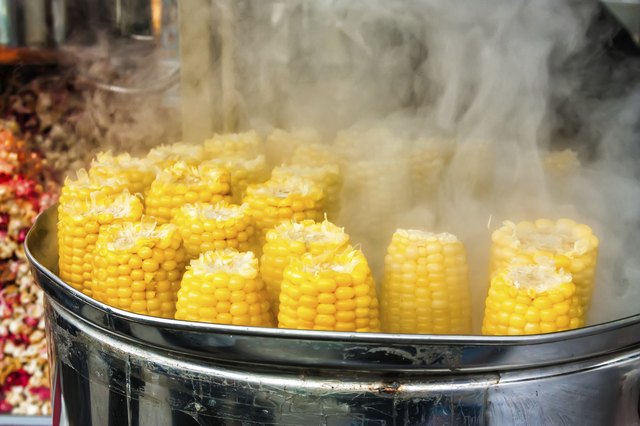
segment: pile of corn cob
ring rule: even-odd
[[[216,136],[197,147],[180,143],[153,149],[145,158],[99,154],[88,172],[80,171],[76,179],[68,179],[62,191],[58,229],[60,275],[69,285],[103,303],[140,314],[236,325],[343,331],[443,334],[471,334],[471,300],[466,253],[463,243],[453,234],[403,229],[395,230],[386,253],[380,303],[368,262],[341,227],[329,222],[339,213],[344,163],[321,143],[297,143],[294,136],[279,131],[269,139],[273,145],[290,143],[288,162],[268,172],[264,146],[255,132]],[[490,280],[482,331],[486,334],[526,334],[566,330],[583,326],[592,292],[598,242],[589,227],[564,219],[557,221],[542,220],[505,225],[493,233]],[[430,143],[413,145],[432,161],[433,174],[427,180],[434,184],[450,154],[438,154]],[[416,163],[413,178],[420,181],[423,174]],[[371,178],[357,180],[361,186],[371,182]],[[391,198],[381,204],[398,204]]]

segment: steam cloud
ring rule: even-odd
[[[601,243],[597,282],[589,323],[597,323],[638,313],[636,300],[640,297],[640,267],[634,259],[639,251],[640,186],[637,163],[640,92],[637,85],[639,61],[616,57],[603,47],[612,33],[607,23],[602,24],[595,1],[523,0],[391,0],[376,2],[333,0],[304,1],[214,0],[209,29],[192,37],[211,38],[210,73],[216,80],[212,112],[224,116],[216,131],[255,129],[267,135],[272,129],[314,128],[345,157],[345,189],[340,223],[363,248],[380,282],[384,252],[396,226],[454,233],[465,243],[470,263],[475,329],[479,330],[488,281],[487,266],[491,232],[505,220],[569,217],[592,226]],[[549,157],[549,153],[570,148],[578,154],[564,153]],[[183,76],[194,75],[191,68]]]

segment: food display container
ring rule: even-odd
[[[248,424],[335,425],[467,424],[476,425],[533,424],[628,425],[640,422],[640,315],[568,332],[522,337],[446,336],[341,333],[255,328],[187,322],[141,316],[101,304],[71,288],[57,277],[56,224],[57,214],[54,206],[40,216],[26,239],[27,253],[37,280],[46,293],[46,313],[51,365],[54,424],[61,424],[176,425]]]

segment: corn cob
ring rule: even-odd
[[[106,153],[99,153],[93,161],[89,170],[89,176],[97,180],[115,178],[125,183],[130,193],[135,194],[139,193],[144,194],[149,188],[156,176],[157,170],[151,161],[143,158],[138,158],[132,157],[127,153],[115,156],[108,152]]]
[[[274,129],[265,142],[265,150],[268,163],[273,167],[281,165],[288,161],[293,155],[296,149],[306,144],[320,144],[321,140],[319,135],[315,130],[309,129],[295,129],[290,132],[278,129]]]
[[[462,243],[453,235],[446,233],[438,234],[415,230],[407,230],[399,229],[394,233],[385,258],[385,272],[381,300],[382,328],[385,332],[398,333],[451,334],[471,334],[471,302],[465,249]]]
[[[278,225],[267,233],[260,264],[261,275],[265,282],[274,313],[277,315],[280,289],[284,269],[293,259],[301,257],[304,253],[310,253],[315,256],[340,250],[346,248],[350,237],[342,229],[327,221],[319,223],[310,220],[306,220],[298,223],[290,221]]]
[[[101,228],[96,245],[93,272],[93,288],[96,299],[109,305],[136,313],[167,318],[174,318],[176,298],[186,261],[186,254],[177,227],[172,224],[157,225],[153,218],[143,217],[140,222],[126,222]]]
[[[580,168],[580,161],[576,152],[569,149],[561,151],[548,152],[544,158],[544,164],[547,172],[551,173],[556,177],[565,177],[574,173]]]
[[[394,230],[394,225],[390,219],[409,209],[411,202],[411,195],[409,189],[411,183],[408,171],[404,165],[397,161],[374,161],[358,161],[350,163],[344,167],[345,175],[343,193],[343,198],[351,201],[341,208],[341,218],[344,218],[344,225],[353,235],[377,238],[382,244]]]
[[[590,306],[596,268],[599,242],[589,226],[567,219],[561,219],[555,222],[547,219],[540,219],[533,222],[524,221],[517,224],[505,222],[503,226],[495,231],[492,236],[491,261],[490,269],[492,277],[511,263],[527,265],[535,264],[541,259],[550,259],[558,269],[563,269],[572,274],[574,283],[576,287],[576,296],[579,300],[583,310],[587,312]]]
[[[159,223],[167,223],[172,219],[176,211],[185,204],[198,202],[214,204],[221,200],[230,201],[230,181],[229,172],[223,168],[203,166],[193,167],[183,162],[179,162],[160,172],[154,181],[145,199],[146,214],[155,217]]]
[[[264,148],[261,140],[258,134],[254,131],[241,133],[217,134],[212,138],[205,141],[203,146],[204,154],[207,159],[214,159],[218,158],[251,160],[264,153]]]
[[[173,219],[173,223],[177,225],[189,258],[197,258],[201,253],[212,250],[221,250],[228,247],[236,249],[242,252],[251,250],[255,248],[255,229],[253,223],[253,218],[249,215],[247,206],[231,205],[224,201],[220,201],[214,205],[201,203],[187,204],[178,209]]]
[[[252,252],[241,253],[234,249],[228,248],[223,250],[205,252],[197,259],[192,260],[184,275],[178,295],[176,319],[191,321],[197,321],[249,326],[272,327],[274,322],[264,284],[258,273],[258,261]]]
[[[440,139],[417,139],[413,145],[409,159],[409,168],[411,177],[413,197],[417,202],[428,200],[436,193],[440,184],[443,173],[453,154],[453,148],[456,142]]]
[[[59,200],[58,215],[58,220],[62,220],[66,213],[64,207],[76,203],[87,204],[92,201],[97,202],[101,201],[107,198],[113,199],[120,194],[126,189],[126,182],[116,177],[106,178],[101,178],[91,177],[85,169],[80,169],[76,174],[76,180],[67,177],[61,190],[61,194]]]
[[[492,280],[485,305],[482,333],[488,335],[515,335],[547,333],[577,328],[584,325],[584,312],[576,297],[576,287],[572,282],[571,274],[559,271],[552,265],[538,264],[534,265],[511,265],[497,272]]]
[[[470,140],[463,143],[459,142],[457,145],[456,151],[447,169],[447,177],[456,185],[459,190],[475,196],[482,196],[491,190],[494,183],[494,165],[496,162],[496,150],[494,144],[488,141],[480,140]]]
[[[279,301],[278,327],[283,328],[342,331],[375,332],[380,328],[377,296],[375,286],[366,260],[361,251],[349,248],[344,251],[317,256],[308,253],[291,261],[284,271]]]
[[[125,221],[134,221],[139,220],[143,212],[143,205],[139,198],[125,192],[113,199],[105,198],[84,203],[79,202],[61,205],[62,217],[58,224],[59,270],[60,278],[77,290],[89,296],[93,296],[91,272],[95,246],[100,228],[104,226]]]
[[[303,178],[292,177],[286,180],[272,179],[262,184],[250,185],[247,189],[247,194],[244,201],[249,205],[249,212],[254,217],[257,229],[258,241],[262,247],[265,240],[266,232],[279,224],[290,220],[301,221],[307,219],[321,221],[324,214],[324,195],[321,188],[311,181]]]
[[[165,169],[170,167],[179,162],[183,162],[191,166],[196,166],[206,159],[203,149],[201,145],[196,145],[180,142],[170,145],[162,145],[151,150],[148,154],[146,158],[154,164],[158,169]]]
[[[341,161],[340,157],[336,154],[335,154],[331,148],[325,145],[317,143],[306,143],[296,148],[289,162],[290,164],[300,166],[314,167],[332,165],[339,165]]]
[[[327,165],[318,167],[296,166],[282,166],[274,168],[272,172],[272,178],[283,180],[289,179],[294,176],[311,180],[321,188],[325,196],[324,206],[329,219],[336,220],[340,210],[340,201],[342,185],[339,166],[335,165]]]
[[[240,204],[246,193],[246,189],[250,184],[261,183],[265,181],[269,178],[269,170],[264,156],[260,155],[250,160],[239,158],[228,158],[222,157],[205,162],[200,165],[204,166],[223,167],[230,171],[232,201]]]

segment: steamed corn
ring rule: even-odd
[[[185,204],[199,202],[213,204],[223,200],[230,201],[230,178],[229,173],[225,168],[203,166],[193,167],[183,162],[179,162],[160,172],[154,181],[145,199],[146,214],[155,217],[159,223],[167,223],[172,219],[177,210]]]
[[[178,209],[173,219],[173,223],[177,225],[188,255],[192,258],[196,258],[202,253],[212,250],[221,250],[227,248],[234,248],[242,252],[252,250],[255,246],[255,228],[253,222],[253,218],[249,215],[247,206],[232,205],[224,201],[213,204],[207,204],[203,203],[187,204]]]
[[[318,221],[322,220],[324,213],[324,195],[322,189],[310,180],[297,177],[293,177],[286,179],[271,179],[264,183],[249,186],[244,200],[249,206],[250,214],[254,217],[258,233],[258,240],[260,245],[264,244],[266,232],[279,224],[290,220],[301,221],[307,219]]]
[[[60,205],[61,217],[58,223],[59,270],[60,278],[77,290],[92,297],[93,292],[91,272],[95,246],[100,228],[114,223],[139,220],[143,212],[143,205],[139,198],[126,192],[113,199],[109,198],[95,199],[85,203],[76,203],[64,204]]]
[[[272,315],[264,284],[258,273],[258,261],[252,252],[239,252],[234,249],[228,248],[223,250],[205,252],[197,259],[192,260],[182,280],[177,302],[176,319],[238,325],[269,327],[274,325],[274,319]]]
[[[246,189],[250,184],[261,183],[265,181],[269,178],[269,170],[264,156],[260,155],[252,159],[234,158],[228,158],[222,157],[202,163],[201,166],[208,167],[208,166],[225,168],[230,171],[231,187],[232,201],[240,204],[246,193]]]
[[[381,292],[382,331],[395,333],[456,334],[471,334],[471,302],[465,249],[462,243],[453,235],[446,233],[437,234],[423,231],[399,229],[394,233],[386,255],[384,279]]]
[[[306,253],[310,253],[315,256],[338,251],[346,248],[349,241],[349,236],[345,234],[343,229],[327,221],[320,223],[309,220],[298,222],[285,222],[268,231],[260,263],[260,272],[266,284],[273,310],[277,315],[280,289],[284,270],[291,260],[298,258]]]
[[[162,145],[150,150],[146,157],[147,160],[151,162],[160,169],[165,169],[170,167],[179,162],[183,162],[191,166],[196,166],[206,159],[202,145],[189,144],[181,142],[170,145]]]
[[[341,161],[340,157],[334,153],[332,149],[325,145],[318,143],[305,143],[296,148],[289,161],[291,165],[311,167],[339,165]]]
[[[167,318],[174,318],[176,298],[186,261],[186,254],[177,227],[172,224],[157,225],[153,218],[143,217],[141,221],[115,224],[101,229],[96,244],[92,278],[93,280],[94,298],[109,305],[136,313]]]
[[[95,202],[108,198],[112,199],[122,193],[127,186],[126,182],[117,177],[103,178],[91,177],[85,169],[80,169],[76,174],[76,179],[66,178],[60,194],[58,212],[60,221],[65,213],[63,207],[76,203],[89,204],[92,200]]]
[[[283,328],[340,331],[377,332],[380,327],[378,304],[375,286],[366,260],[361,251],[349,248],[341,252],[316,256],[309,253],[291,261],[284,271],[279,300],[278,327]]]
[[[340,201],[342,185],[339,166],[335,165],[325,165],[316,167],[300,166],[282,166],[274,168],[272,172],[272,178],[283,180],[289,179],[292,177],[299,177],[311,180],[321,188],[325,196],[324,201],[325,210],[330,220],[334,220],[338,216],[340,209]]]
[[[208,159],[214,159],[218,158],[251,160],[264,153],[262,142],[258,134],[254,130],[242,133],[215,134],[212,138],[205,141],[203,145],[203,150],[204,156]]]
[[[96,158],[92,161],[89,171],[89,175],[97,180],[115,178],[123,182],[126,186],[130,193],[135,194],[139,193],[143,194],[148,190],[156,175],[157,170],[154,164],[148,159],[131,157],[129,154],[122,154],[115,156],[108,152],[106,153],[99,153]]]
[[[482,333],[488,335],[517,335],[547,333],[577,328],[584,325],[584,312],[580,303],[576,297],[577,287],[572,281],[572,276],[550,264],[537,264],[533,265],[512,265],[497,271],[492,279],[485,305]]]
[[[440,185],[441,179],[450,160],[453,154],[453,149],[455,142],[442,139],[420,139],[414,142],[409,159],[409,168],[411,176],[413,197],[418,202],[430,199],[437,191]]]
[[[555,221],[544,219],[540,219],[534,222],[523,221],[517,224],[507,222],[493,233],[492,237],[493,243],[491,249],[491,278],[510,264],[532,265],[537,263],[541,260],[549,260],[559,269],[563,269],[571,274],[576,288],[576,295],[579,300],[584,311],[588,311],[590,305],[595,276],[599,241],[588,226],[569,219],[562,219]]]
[[[319,144],[321,141],[320,135],[314,130],[310,129],[295,129],[290,132],[278,129],[274,129],[265,142],[265,150],[268,163],[273,167],[281,165],[290,160],[298,148],[307,144]]]

